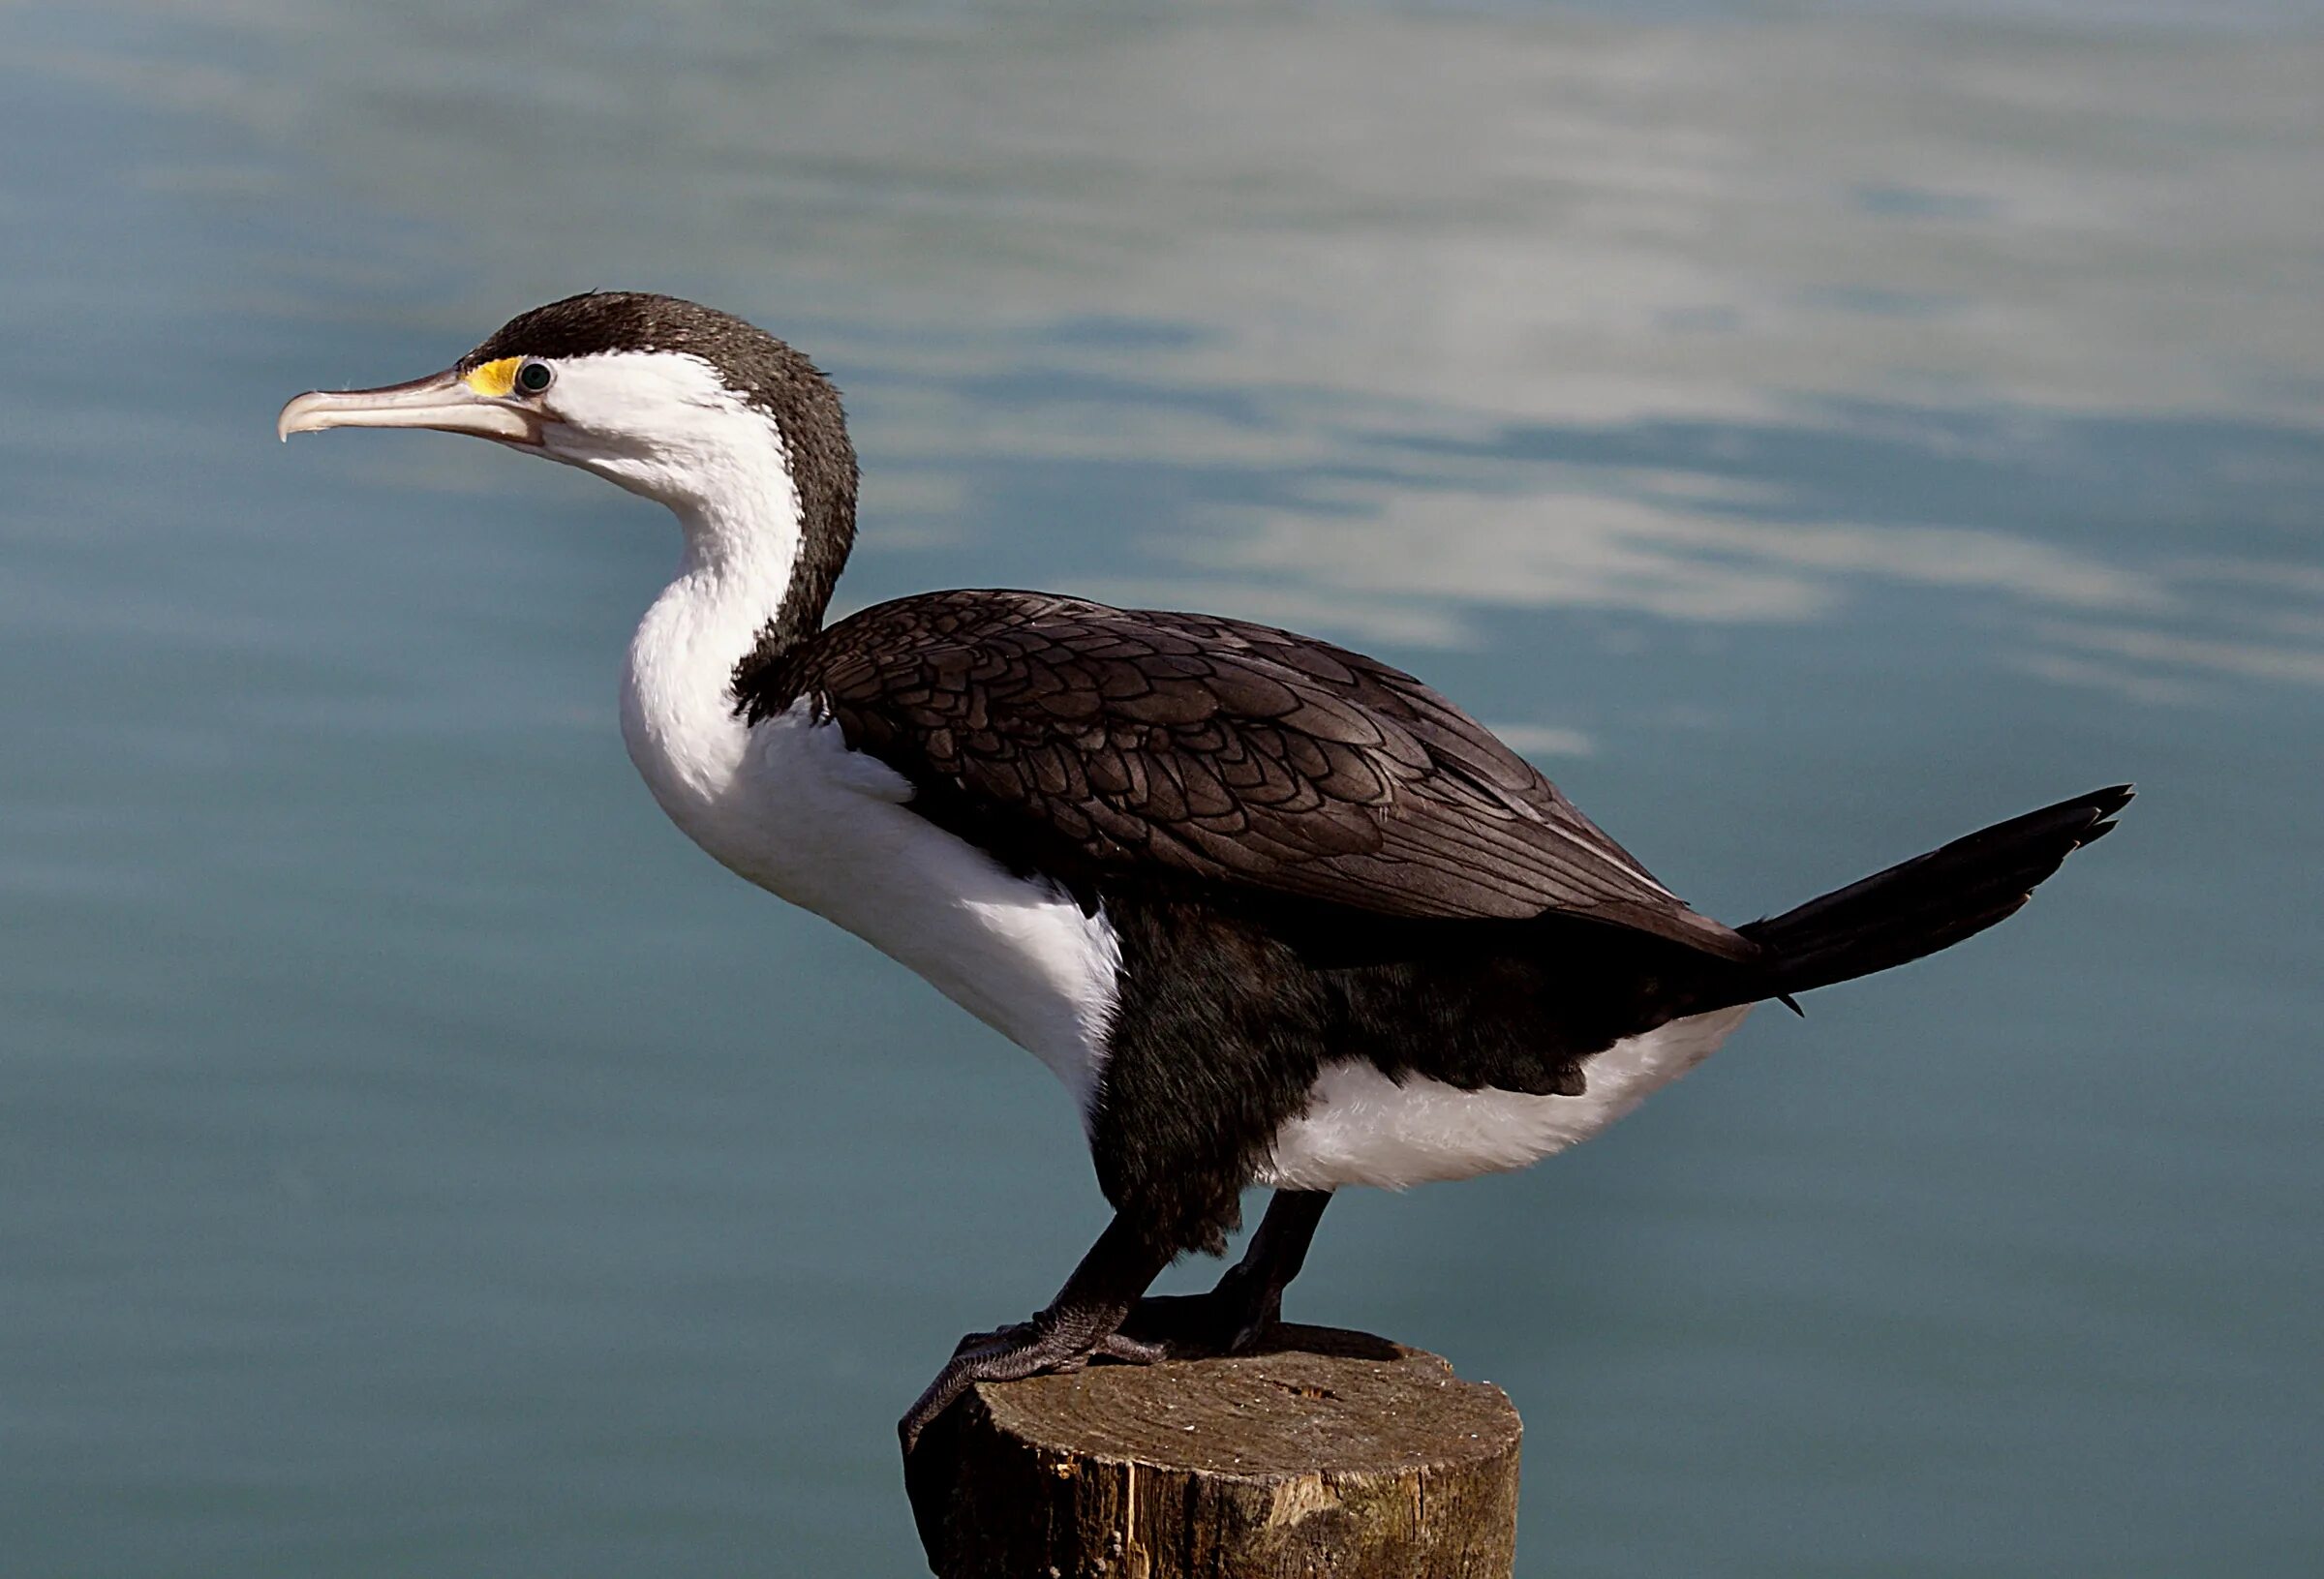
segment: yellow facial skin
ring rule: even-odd
[[[480,365],[466,375],[464,381],[471,390],[477,394],[492,397],[506,397],[513,393],[515,375],[522,358],[505,357]]]

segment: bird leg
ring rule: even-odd
[[[1210,1291],[1200,1295],[1151,1296],[1139,1300],[1126,1326],[1138,1336],[1156,1339],[1175,1351],[1189,1346],[1211,1352],[1240,1353],[1250,1351],[1280,1319],[1281,1293],[1301,1269],[1310,1242],[1331,1195],[1330,1191],[1277,1189],[1239,1260],[1226,1271]]]
[[[898,1424],[905,1453],[911,1452],[923,1430],[978,1382],[1011,1381],[1041,1374],[1078,1369],[1099,1356],[1145,1364],[1165,1357],[1164,1346],[1128,1337],[1119,1329],[1143,1293],[1172,1259],[1169,1251],[1152,1247],[1129,1221],[1117,1213],[1049,1305],[1027,1321],[963,1338],[952,1357]]]

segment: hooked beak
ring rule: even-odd
[[[285,405],[278,417],[278,437],[286,441],[291,434],[340,427],[420,428],[469,435],[525,447],[540,447],[544,418],[538,409],[479,391],[453,370],[411,381],[373,389],[303,392]]]

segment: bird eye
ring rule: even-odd
[[[514,382],[517,388],[528,394],[537,394],[547,389],[554,380],[554,372],[551,366],[544,361],[529,360],[520,365],[515,374]]]

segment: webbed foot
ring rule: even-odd
[[[1168,1356],[1167,1346],[1123,1333],[1124,1319],[1170,1257],[1153,1249],[1118,1215],[1084,1259],[1052,1304],[1028,1321],[964,1337],[941,1371],[899,1422],[899,1433],[908,1457],[925,1429],[974,1384],[1079,1369],[1099,1357],[1146,1364]]]

